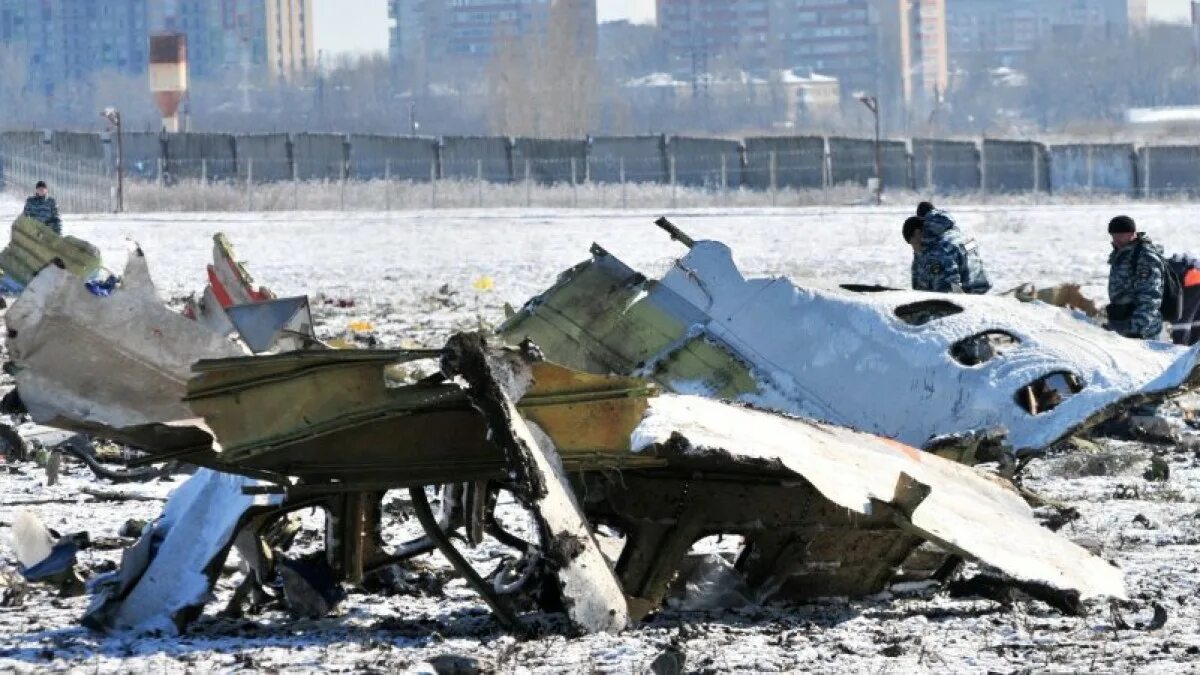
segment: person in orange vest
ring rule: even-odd
[[[1193,345],[1200,341],[1200,260],[1188,254],[1175,254],[1167,261],[1181,282],[1183,294],[1182,312],[1178,321],[1173,323],[1171,332],[1173,343],[1181,345]]]

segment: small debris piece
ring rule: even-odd
[[[54,545],[54,539],[37,515],[27,509],[18,512],[14,518],[12,528],[12,544],[18,562],[22,567],[29,568],[48,558]]]
[[[1155,529],[1155,526],[1149,518],[1143,514],[1138,514],[1132,519],[1132,523],[1140,525],[1146,529]]]
[[[899,657],[904,655],[905,651],[904,647],[899,643],[893,643],[880,650],[880,655],[891,658]]]
[[[686,660],[686,655],[679,645],[673,642],[653,659],[649,668],[650,672],[656,675],[681,675],[685,672]]]
[[[133,538],[137,538],[141,536],[148,522],[141,519],[132,518],[125,521],[118,530],[117,535],[121,537]]]
[[[427,661],[437,675],[477,675],[488,672],[493,672],[494,669],[479,658],[453,654],[441,654]]]
[[[328,616],[345,596],[345,592],[337,582],[324,554],[320,553],[313,556],[298,559],[280,558],[278,562],[278,569],[283,585],[283,591],[286,604],[293,616],[305,618],[319,618]]]
[[[1132,630],[1155,631],[1164,627],[1168,620],[1168,614],[1164,606],[1157,602],[1152,603],[1153,615],[1149,620],[1136,622],[1132,625],[1126,620],[1121,611],[1122,608],[1135,608],[1134,603],[1113,601],[1109,604],[1111,618],[1114,628],[1121,630]]]
[[[26,442],[17,432],[14,428],[7,424],[0,422],[0,455],[6,455],[9,461],[27,461],[29,457],[29,448]],[[12,389],[0,403],[0,412],[7,412],[2,409],[4,401],[9,401],[9,395],[15,395],[16,389]]]
[[[45,467],[47,486],[53,486],[58,483],[61,460],[61,453],[56,451],[50,451]]]
[[[11,608],[22,607],[27,596],[29,588],[19,572],[10,568],[0,568],[0,607]]]
[[[1079,519],[1081,515],[1079,511],[1073,507],[1064,505],[1050,504],[1046,504],[1035,509],[1035,516],[1046,528],[1056,532],[1066,525]]]
[[[244,494],[244,489],[262,485],[261,481],[202,469],[173,492],[161,516],[150,525],[136,544],[124,551],[119,571],[95,579],[91,584],[93,597],[83,620],[84,626],[103,631],[144,633],[160,631],[166,634],[175,634],[200,611],[211,595],[211,588],[246,513],[253,508],[278,505],[279,496]]]
[[[1060,590],[1044,584],[1017,581],[988,574],[981,574],[971,578],[953,581],[948,588],[951,597],[959,598],[977,596],[994,600],[1004,606],[1011,606],[1017,599],[1016,593],[1020,592],[1032,598],[1043,602],[1068,615],[1081,617],[1085,612],[1079,592],[1071,590]]]
[[[1168,480],[1170,476],[1170,467],[1167,461],[1158,456],[1152,456],[1150,466],[1142,476],[1148,481],[1155,482],[1164,482]]]

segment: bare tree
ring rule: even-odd
[[[551,5],[545,25],[535,27],[525,34],[501,41],[490,68],[489,107],[489,126],[493,132],[513,136],[563,137],[581,137],[594,129],[597,116],[599,75],[596,62],[594,18],[585,15],[587,3],[570,0],[558,0]]]

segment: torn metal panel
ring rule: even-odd
[[[195,414],[204,417],[220,443],[222,461],[303,478],[308,485],[328,484],[334,480],[345,489],[374,485],[416,485],[505,478],[505,456],[487,437],[486,425],[461,387],[447,382],[425,382],[400,386],[390,386],[385,375],[389,366],[399,362],[441,355],[441,351],[323,350],[199,362],[186,400]],[[551,363],[534,363],[530,367],[534,383],[517,404],[523,415],[547,429],[569,470],[588,470],[662,464],[656,460],[629,454],[628,433],[638,422],[651,389],[644,380],[575,373]]]
[[[619,632],[627,626],[629,618],[625,597],[619,584],[596,542],[587,519],[572,493],[553,442],[549,436],[526,423],[513,401],[522,398],[535,377],[527,362],[512,355],[488,351],[481,335],[459,335],[451,339],[443,363],[450,373],[463,377],[469,385],[467,392],[473,406],[487,422],[488,436],[507,454],[510,469],[519,474],[517,484],[527,491],[525,497],[544,533],[543,547],[554,568],[568,616],[574,625],[587,632]]]
[[[679,456],[671,461],[712,460],[727,466],[779,466],[809,483],[822,497],[848,512],[871,519],[886,518],[906,531],[933,542],[946,550],[992,565],[1017,580],[1077,593],[1084,599],[1099,597],[1124,598],[1126,594],[1122,571],[1040,525],[1034,520],[1032,510],[1010,484],[980,471],[892,441],[826,425],[820,425],[689,396],[665,395],[651,399],[648,414],[633,436],[634,448]]]
[[[90,243],[72,236],[61,236],[36,219],[21,215],[13,222],[10,243],[0,253],[0,265],[4,278],[3,285],[14,292],[20,292],[39,271],[56,259],[62,262],[66,269],[73,274],[86,278],[100,269],[102,265],[99,250]]]
[[[623,621],[590,543],[590,523],[609,522],[626,532],[626,546],[616,570],[628,600],[628,615],[637,619],[660,605],[669,582],[694,541],[715,533],[739,532],[751,542],[737,566],[761,598],[775,594],[795,599],[834,595],[860,596],[882,590],[922,545],[932,540],[943,549],[989,563],[1021,579],[1085,596],[1125,594],[1119,572],[1046,530],[1032,520],[1030,509],[1005,482],[900,443],[696,397],[658,396],[639,379],[586,375],[544,362],[527,364],[516,353],[488,351],[482,371],[476,349],[472,353],[452,339],[443,368],[451,375],[463,375],[466,389],[445,382],[387,386],[387,363],[429,355],[415,352],[313,352],[200,363],[189,401],[204,416],[225,448],[223,459],[242,468],[262,469],[301,478],[288,497],[490,479],[511,486],[533,508],[551,558],[560,561],[559,580],[579,626],[590,630],[613,630]],[[577,477],[572,495],[558,466],[558,453]],[[1020,534],[1026,544],[996,543],[995,531]],[[475,354],[475,366],[464,365],[461,353]],[[608,467],[625,465],[618,479]]]
[[[189,299],[184,309],[184,315],[196,320],[220,335],[228,335],[236,331],[227,312],[231,307],[265,302],[276,299],[274,293],[264,287],[255,288],[254,281],[242,263],[238,262],[231,242],[222,232],[213,236],[213,261],[206,269],[208,282],[199,300]]]
[[[195,417],[182,400],[193,363],[199,359],[226,357],[245,353],[239,346],[169,310],[156,295],[144,256],[139,251],[129,256],[121,287],[105,298],[90,294],[79,277],[52,265],[38,274],[6,315],[9,354],[15,366],[15,379],[23,401],[35,421],[86,433],[162,424]]]
[[[237,261],[233,246],[224,233],[214,234],[213,262],[207,269],[210,287],[223,309],[236,305],[249,304],[275,299],[274,293],[262,286],[255,288],[253,279],[242,263]]]
[[[242,524],[259,508],[272,508],[282,503],[279,496],[247,496],[243,489],[262,484],[254,479],[202,469],[173,492],[160,517],[148,526],[137,543],[125,551],[119,571],[98,578],[89,584],[93,597],[83,624],[100,631],[175,634],[200,613],[211,596],[211,588]]]
[[[1198,352],[1160,343],[1124,339],[1056,308],[999,297],[930,294],[906,291],[851,292],[841,288],[798,287],[785,278],[745,279],[733,263],[729,249],[717,241],[700,241],[659,281],[650,281],[596,246],[591,260],[574,267],[499,329],[510,344],[529,338],[553,361],[591,372],[645,375],[675,392],[731,399],[887,436],[920,447],[934,437],[1004,426],[1016,450],[1040,449],[1098,417],[1125,400],[1167,392],[1184,384],[1195,370]],[[995,332],[1011,336],[1013,345],[1002,352],[980,345]],[[955,359],[965,351],[972,357],[965,362]]]
[[[318,343],[315,336],[313,320],[307,295],[289,298],[265,300],[257,303],[231,306],[225,309],[225,313],[238,335],[254,353],[265,353],[271,351],[286,352],[309,348]]]

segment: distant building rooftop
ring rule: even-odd
[[[1142,125],[1163,124],[1185,122],[1200,123],[1200,106],[1176,106],[1174,107],[1131,108],[1126,111],[1126,120],[1129,124]]]

